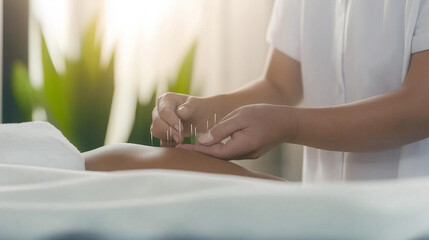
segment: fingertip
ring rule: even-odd
[[[209,145],[213,144],[213,137],[211,133],[211,131],[207,132],[209,133],[206,133],[199,137],[198,142],[203,145]]]
[[[178,143],[179,145],[179,138],[176,134],[173,138],[177,145]]]

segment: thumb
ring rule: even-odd
[[[221,122],[206,133],[202,135],[201,136],[198,140],[199,143],[203,145],[209,145],[207,146],[213,145],[219,143],[226,138],[232,135],[233,133],[238,131],[244,128],[244,126],[241,126],[237,120],[237,119],[233,117]]]
[[[195,104],[192,104],[188,99],[188,101],[182,104],[178,107],[176,112],[177,112],[178,117],[183,120],[189,120],[192,116],[195,111]]]

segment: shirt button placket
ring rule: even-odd
[[[347,8],[350,0],[337,0],[336,4],[335,37],[335,42],[334,48],[336,52],[335,56],[336,58],[336,77],[338,82],[337,87],[338,85],[338,93],[336,101],[339,104],[345,104],[346,102],[345,80],[344,73],[344,59],[345,43],[346,39],[345,34],[346,34]],[[340,178],[344,181],[345,177],[345,155],[346,154],[342,153],[341,170],[341,174]]]
[[[348,0],[337,0],[336,5],[335,38],[334,48],[335,50],[336,77],[338,82],[337,86],[338,90],[337,93],[338,93],[336,101],[338,104],[342,104],[346,103],[345,90],[344,65],[344,58],[345,38],[345,34],[346,25]]]

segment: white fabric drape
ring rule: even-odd
[[[107,173],[76,171],[0,164],[0,234],[3,239],[194,239],[387,239],[428,239],[429,233],[429,191],[429,179],[425,178],[421,179],[304,186],[294,183],[286,183],[242,177],[168,170],[147,170]]]

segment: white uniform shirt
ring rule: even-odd
[[[311,0],[285,0],[276,2],[267,35],[267,39],[273,46],[301,63],[304,92],[304,107],[318,107],[339,105],[356,101],[393,91],[401,86],[408,69],[411,54],[429,49],[429,0],[333,0],[329,1]],[[402,147],[383,151],[366,153],[337,152],[305,147],[304,154],[303,181],[307,182],[384,179],[429,175],[429,138]]]

